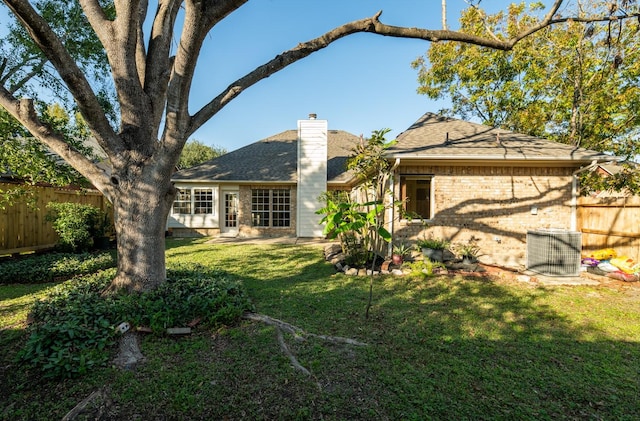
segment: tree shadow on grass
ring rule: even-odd
[[[369,344],[365,347],[338,345],[311,338],[300,342],[287,335],[285,339],[301,364],[311,370],[310,378],[293,369],[279,348],[272,327],[248,322],[224,331],[203,331],[181,339],[164,338],[162,343],[149,338],[148,349],[154,361],[136,373],[123,374],[111,387],[121,415],[127,415],[127,409],[150,418],[274,419],[639,419],[640,413],[637,397],[640,390],[640,349],[635,330],[624,323],[640,325],[637,297],[630,299],[623,292],[599,293],[597,288],[543,288],[477,278],[445,277],[418,279],[407,277],[381,277],[374,280],[374,303],[369,320],[364,319],[369,279],[334,274],[332,266],[323,260],[321,247],[248,246],[203,246],[169,249],[170,257],[224,270],[243,280],[259,311],[294,324],[311,333],[350,337]],[[599,318],[607,319],[612,326],[603,326]]]
[[[407,285],[408,288],[388,286],[380,296],[373,313],[385,319],[381,326],[394,326],[376,334],[386,351],[378,354],[384,366],[394,367],[385,373],[383,383],[400,388],[394,395],[398,396],[415,393],[423,398],[411,406],[418,416],[454,417],[465,414],[472,418],[496,417],[533,418],[614,418],[640,415],[640,409],[631,397],[639,392],[640,354],[637,343],[619,339],[588,321],[574,322],[567,315],[572,312],[589,312],[588,303],[576,309],[561,308],[571,304],[571,298],[555,302],[555,290],[519,288],[476,279],[440,278],[434,281]],[[629,322],[640,322],[637,311]]]
[[[352,405],[354,401],[368,402],[380,419],[587,419],[632,419],[640,417],[640,408],[635,398],[640,390],[640,347],[632,335],[616,334],[615,325],[603,330],[597,312],[590,313],[589,301],[573,300],[570,294],[583,295],[585,290],[577,288],[563,295],[552,289],[536,288],[476,278],[444,277],[423,280],[383,277],[375,280],[374,303],[369,321],[364,319],[368,278],[318,275],[315,283],[310,277],[299,283],[293,279],[249,280],[266,288],[273,284],[282,290],[277,301],[265,305],[261,300],[273,300],[273,294],[260,294],[255,300],[274,315],[312,332],[349,337],[371,344],[365,349],[351,350],[357,357],[344,359],[344,351],[320,352],[326,345],[306,342],[294,345],[302,365],[311,365],[314,374],[326,388],[324,398],[342,417],[367,418]],[[622,310],[630,319],[618,323],[640,323],[640,312],[627,302]],[[593,300],[608,300],[595,294]]]

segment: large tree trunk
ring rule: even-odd
[[[152,168],[145,168],[139,176],[125,181],[124,177],[112,176],[112,182],[117,185],[118,193],[113,199],[115,230],[116,228],[118,258],[116,276],[109,287],[109,291],[124,289],[130,292],[153,289],[166,280],[165,251],[165,234],[167,218],[176,192],[170,181],[170,174],[159,174]]]

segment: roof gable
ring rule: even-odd
[[[526,161],[571,161],[577,163],[591,162],[595,159],[613,159],[610,157],[598,152],[555,142],[532,136],[494,128],[484,125],[438,115],[431,113],[426,113],[411,126],[397,137],[397,143],[389,149],[388,155],[393,158],[428,159]]]
[[[297,183],[297,130],[288,130],[251,144],[213,159],[197,166],[179,171],[173,177],[173,181],[213,181]],[[347,132],[339,130],[329,130],[327,142],[327,177],[329,182],[346,182],[351,178],[346,170],[346,162],[360,138]]]

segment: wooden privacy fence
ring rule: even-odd
[[[620,255],[626,255],[640,262],[640,197],[634,196],[630,197],[606,197],[602,198],[582,197],[578,199],[577,216],[578,230],[582,232],[582,243],[583,253],[603,248],[613,248]]]
[[[24,186],[34,193],[35,205],[27,203],[26,199],[0,210],[0,255],[14,254],[50,248],[56,244],[58,237],[52,227],[51,223],[44,220],[48,210],[46,206],[50,202],[72,202],[92,205],[105,211],[108,202],[102,194],[94,190],[90,191],[82,191],[74,189],[67,189],[52,187]],[[0,183],[0,191],[15,188],[16,184]]]

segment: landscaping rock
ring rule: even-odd
[[[335,265],[344,263],[345,257],[342,253],[338,253],[338,254],[330,256],[329,257],[327,260],[328,260]]]
[[[167,334],[172,335],[181,335],[190,334],[191,332],[191,328],[187,327],[177,327],[175,328],[167,328]]]
[[[325,245],[324,252],[325,256],[327,260],[328,260],[335,256],[339,254],[342,254],[342,249],[340,245],[341,244],[330,244],[326,246]]]

